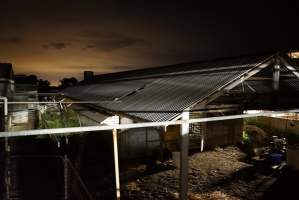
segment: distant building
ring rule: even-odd
[[[84,80],[87,81],[91,81],[92,80],[94,76],[94,72],[92,71],[84,71]]]
[[[13,72],[12,65],[8,63],[0,63],[0,97],[4,97],[9,98],[11,97],[14,91],[14,77]],[[4,105],[2,104],[0,104],[0,131],[3,131],[4,129],[5,124],[4,111]]]
[[[36,104],[17,104],[10,107],[10,129],[11,131],[22,130],[26,130],[35,129],[38,123],[37,118],[37,112]],[[25,102],[38,101],[38,80],[36,76],[34,75],[15,75],[15,92],[13,96],[13,101],[20,102]]]
[[[16,92],[37,92],[38,86],[38,81],[36,76],[34,75],[15,75],[15,87]]]
[[[25,76],[27,75],[14,75],[13,68],[11,64],[7,63],[0,63],[0,96],[8,98],[9,101],[23,101],[21,102],[36,101],[37,99],[37,94],[38,86],[37,77],[33,75]],[[22,130],[35,128],[36,124],[36,110],[34,106],[27,104],[23,104],[9,105],[9,113],[5,122],[4,114],[3,109],[3,104],[0,104],[0,110],[1,120],[0,127],[3,132],[4,128],[5,123],[8,130]]]
[[[0,96],[8,97],[13,93],[14,89],[14,75],[12,65],[8,63],[0,63]]]

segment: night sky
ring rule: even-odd
[[[245,3],[244,1],[195,1],[204,3],[193,3],[189,1],[178,3],[180,1],[162,1],[155,3],[151,1],[112,1],[53,1],[1,1],[0,6],[1,10],[0,25],[0,62],[9,62],[13,64],[15,73],[35,74],[54,83],[65,77],[75,76],[80,79],[84,70],[92,70],[98,73],[105,73],[170,64],[246,54],[257,54],[265,52],[298,48],[299,40],[299,17],[298,4],[282,1],[278,4],[273,1],[263,3],[262,1]]]

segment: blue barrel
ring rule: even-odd
[[[276,165],[280,164],[283,160],[283,154],[277,153],[272,153],[269,155],[269,159],[272,165]]]

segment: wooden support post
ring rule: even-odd
[[[114,155],[114,159],[115,171],[115,175],[116,191],[116,199],[119,200],[120,200],[120,187],[119,170],[118,153],[117,136],[117,129],[113,129],[113,139]]]
[[[189,122],[188,122],[181,124],[181,136],[180,163],[180,200],[185,200],[187,199],[188,187],[188,160],[189,140]],[[189,120],[189,112],[184,112],[182,115],[182,120]]]

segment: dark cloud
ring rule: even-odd
[[[52,43],[42,45],[43,48],[53,48],[57,50],[60,50],[66,48],[72,44],[61,42],[50,42]]]
[[[121,71],[134,69],[138,68],[138,66],[128,65],[129,66],[121,65],[110,65],[103,66],[87,65],[83,66],[79,65],[75,66],[66,66],[65,69],[72,71],[76,71],[81,72],[85,70],[100,71],[109,71],[113,72],[116,71]]]
[[[120,71],[131,70],[139,68],[141,66],[135,66],[127,65],[129,66],[122,65],[118,65],[120,66],[111,66],[112,71]]]
[[[138,44],[143,43],[144,41],[144,40],[136,38],[130,37],[126,37],[128,38],[124,38],[106,39],[100,40],[96,43],[95,44],[96,49],[100,51],[112,51],[124,48]]]
[[[96,47],[95,45],[86,45],[86,46],[82,48],[82,50],[93,49],[97,48]]]
[[[98,51],[101,51],[108,52],[128,47],[135,45],[144,43],[146,41],[143,39],[131,36],[129,36],[114,32],[90,32],[82,35],[82,37],[89,40],[91,42],[81,49],[85,50],[90,49],[94,49]]]
[[[14,44],[19,44],[23,42],[23,39],[17,36],[13,36],[3,37],[0,36],[0,41],[1,43]]]
[[[214,59],[218,57],[235,56],[243,54],[256,54],[267,50],[276,51],[281,49],[298,48],[299,40],[299,30],[296,26],[299,16],[298,3],[274,2],[270,4],[262,1],[225,1],[221,2],[207,1],[131,1],[103,1],[99,0],[83,1],[44,1],[29,0],[20,2],[8,1],[1,1],[1,14],[6,17],[0,17],[0,50],[1,58],[13,62],[16,71],[32,73],[44,71],[38,75],[48,76],[52,80],[59,80],[63,76],[82,75],[82,70],[89,69],[102,73],[127,70],[132,66],[139,68],[200,60]],[[52,66],[53,75],[48,74],[48,69],[41,68],[41,66]],[[46,54],[40,49],[59,52],[55,54]],[[76,68],[71,67],[75,63],[80,66]]]

